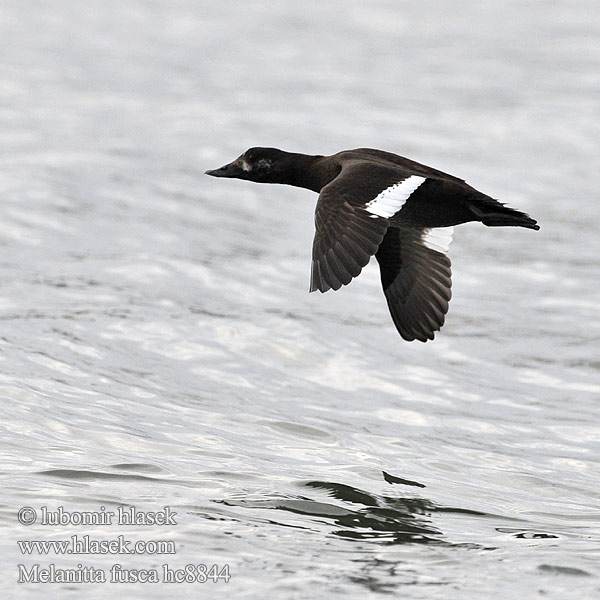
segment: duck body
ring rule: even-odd
[[[404,340],[430,341],[443,325],[451,296],[451,264],[447,254],[452,238],[453,226],[476,220],[488,226],[516,226],[538,230],[537,222],[524,213],[510,208],[475,189],[459,178],[403,157],[384,151],[365,148],[344,151],[328,156],[289,153],[273,148],[251,148],[234,161],[220,168],[205,172],[210,176],[242,179],[262,183],[281,183],[309,189],[319,194],[315,214],[315,235],[313,243],[310,291],[336,289],[351,282],[374,255],[380,266],[382,284],[393,321]]]

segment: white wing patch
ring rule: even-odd
[[[387,218],[391,217],[399,211],[413,192],[425,181],[425,178],[418,176],[411,176],[406,179],[387,188],[372,200],[365,205],[365,209],[373,215]]]
[[[423,244],[427,247],[438,252],[447,253],[452,242],[453,231],[454,227],[439,227],[435,228],[423,229],[422,240]]]

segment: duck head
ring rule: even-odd
[[[214,170],[207,170],[205,174],[216,177],[234,178],[262,183],[281,183],[288,165],[286,164],[290,154],[281,150],[274,148],[267,148],[255,147],[248,150],[243,154],[232,162]]]

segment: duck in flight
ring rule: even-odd
[[[537,222],[526,214],[508,207],[468,185],[464,180],[394,154],[374,149],[346,150],[330,156],[290,153],[278,149],[256,147],[248,150],[234,161],[218,169],[206,171],[211,176],[241,179],[261,183],[280,183],[305,188],[319,193],[315,214],[315,235],[313,243],[310,291],[336,290],[350,282],[375,255],[380,267],[382,285],[393,321],[403,340],[427,342],[443,326],[451,295],[451,264],[447,254],[455,225],[477,220],[487,226],[515,226],[538,230]]]

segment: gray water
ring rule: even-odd
[[[600,220],[600,18],[596,1],[322,2],[4,0],[0,5],[0,372],[2,424],[1,585],[5,598],[381,598],[592,598],[600,596],[600,360],[598,224]],[[308,295],[315,195],[305,190],[214,179],[202,175],[257,144],[322,155],[365,145],[396,152],[467,179],[471,185],[539,219],[541,231],[466,225],[457,228],[450,254],[455,278],[447,323],[432,343],[403,343],[391,323],[374,263],[345,290]],[[74,535],[102,540],[173,540],[176,554],[25,554],[16,540],[68,540]],[[42,525],[42,508],[72,514],[114,512],[124,503],[148,514],[170,508],[176,522],[160,525]],[[185,569],[186,565],[228,566],[231,577],[193,583],[118,583],[109,581],[115,563],[126,569]],[[76,571],[90,566],[106,575],[106,583],[18,583],[20,565]],[[36,510],[37,523],[27,526],[16,519],[23,506]]]

